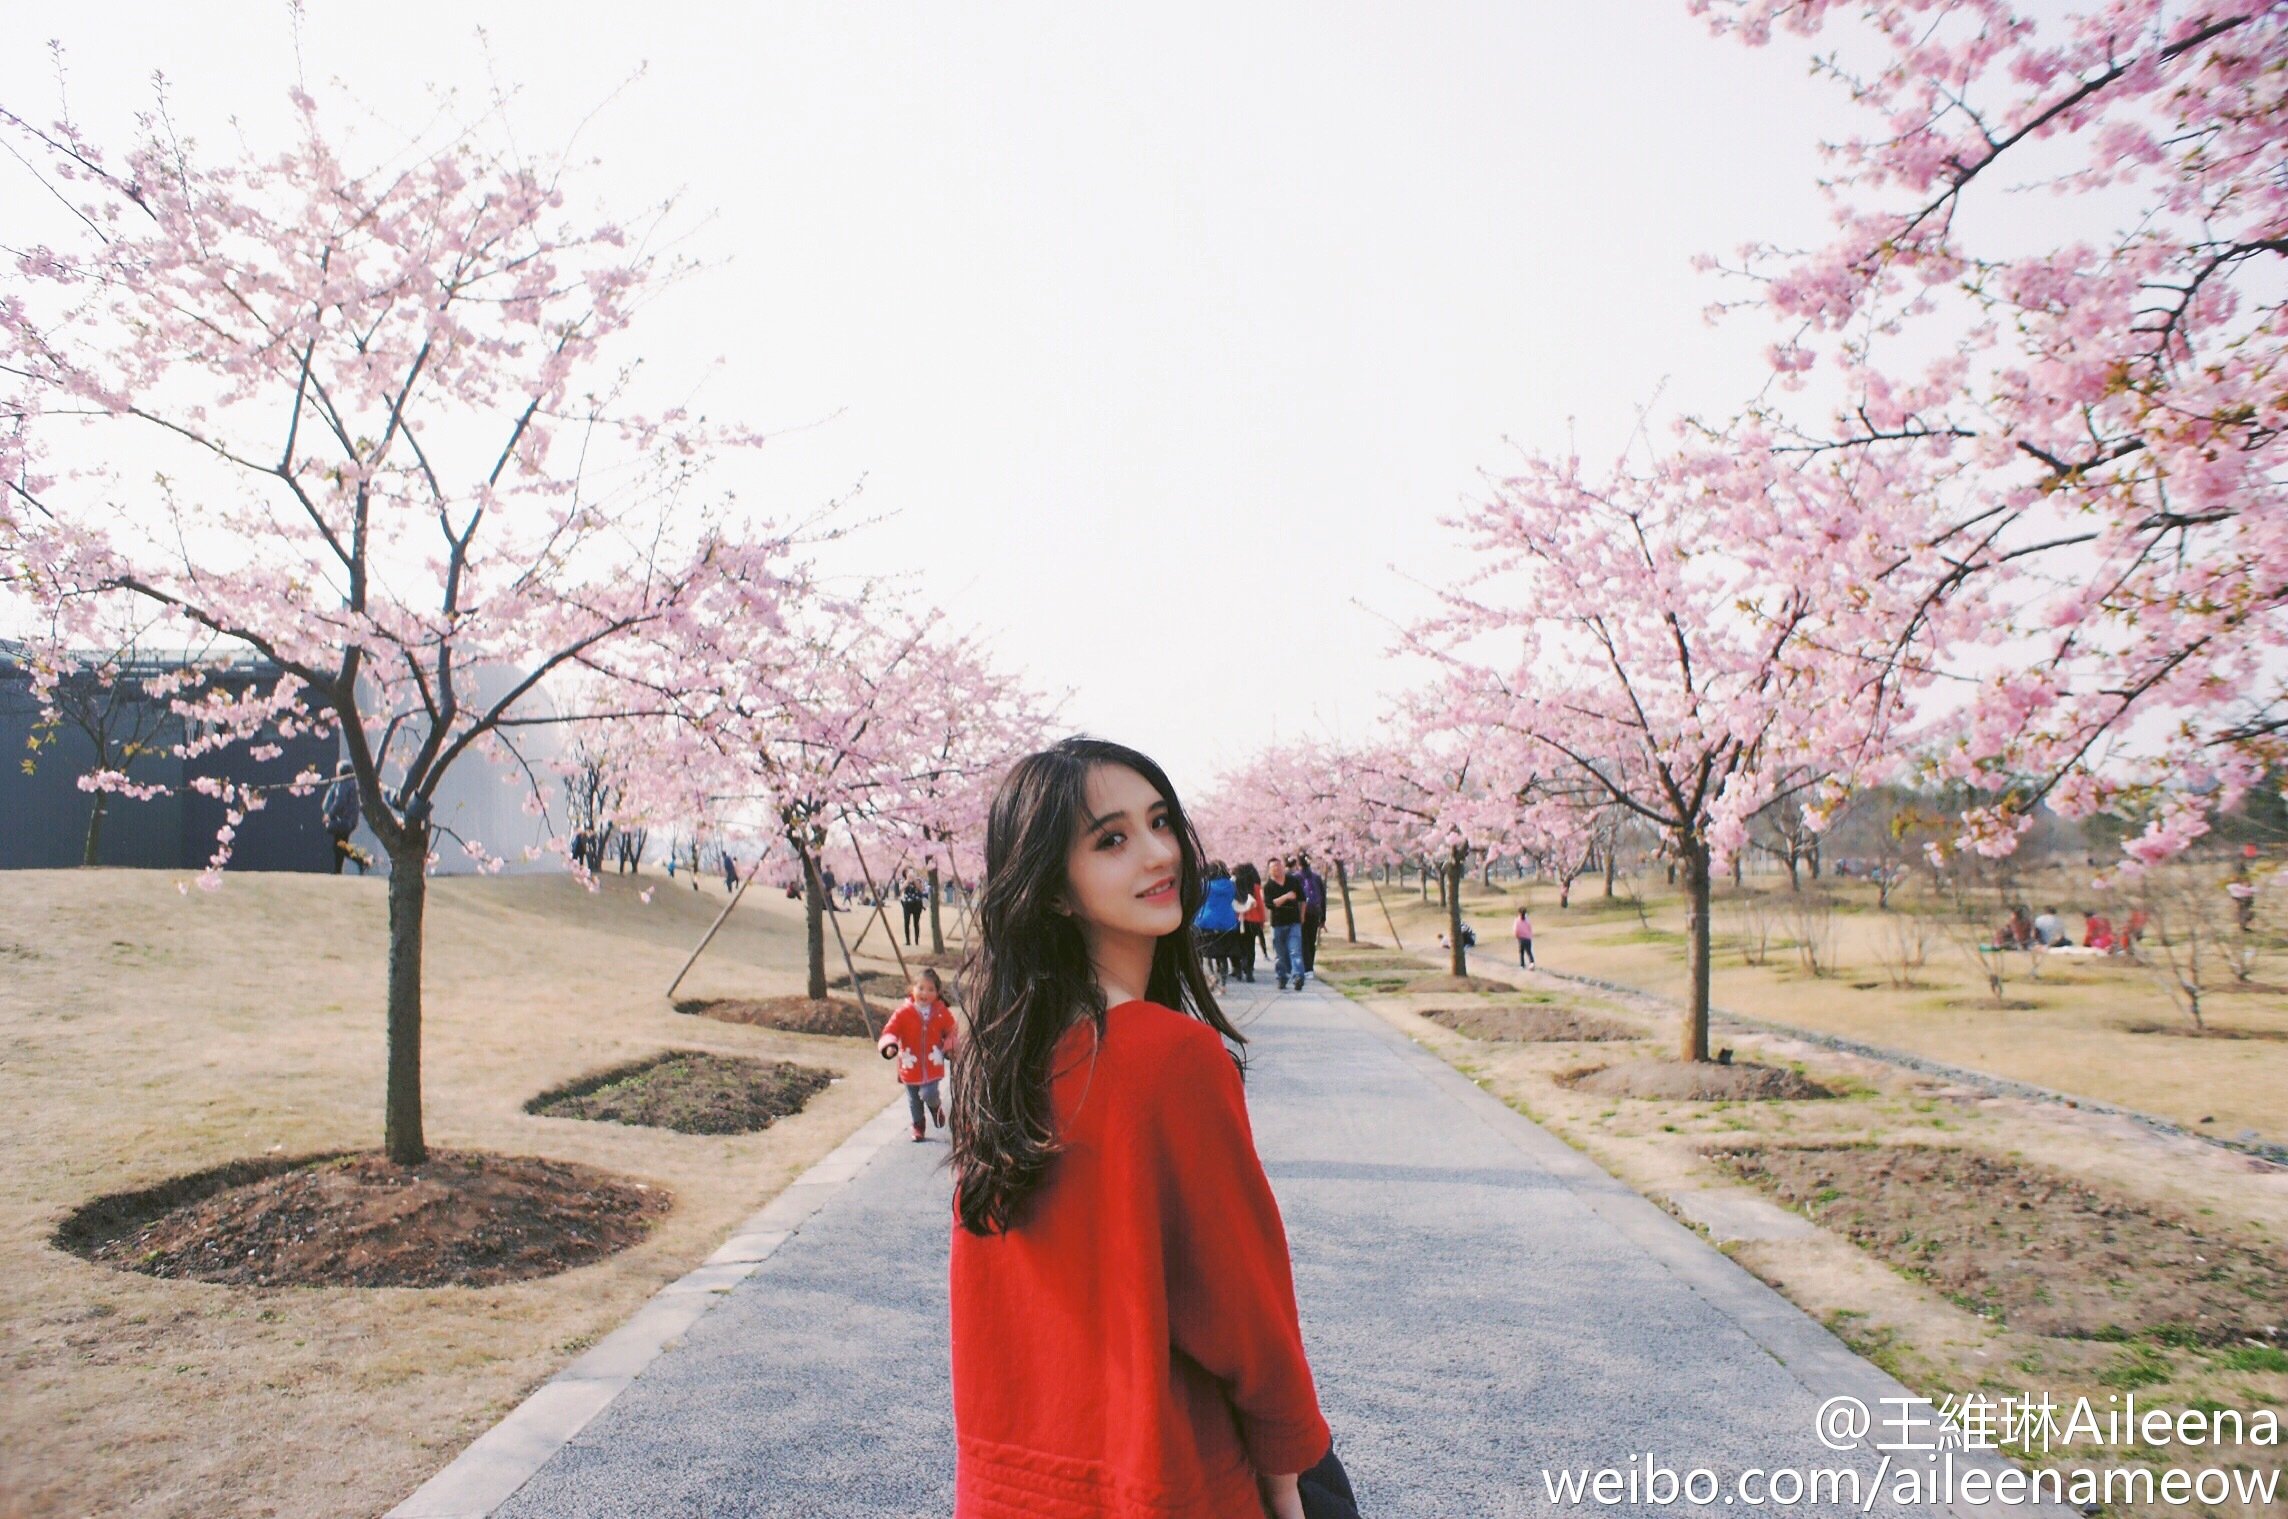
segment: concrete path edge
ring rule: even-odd
[[[684,1334],[807,1222],[829,1198],[852,1182],[887,1144],[906,1136],[906,1103],[902,1093],[746,1220],[702,1264],[661,1289],[625,1323],[559,1372],[384,1517],[388,1519],[486,1519]]]

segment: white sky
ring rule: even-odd
[[[1711,39],[1678,0],[1095,6],[939,3],[353,4],[313,0],[302,51],[312,81],[339,77],[374,110],[419,126],[418,87],[429,80],[483,91],[480,21],[499,77],[524,87],[512,120],[530,146],[556,144],[642,61],[647,73],[584,129],[599,199],[629,212],[681,184],[688,249],[720,266],[654,310],[645,349],[663,372],[707,380],[705,409],[787,433],[755,459],[742,494],[792,518],[865,479],[864,511],[892,516],[835,555],[843,567],[922,574],[917,593],[992,632],[1004,659],[1044,688],[1071,689],[1071,723],[1153,751],[1188,792],[1275,735],[1365,736],[1402,671],[1382,659],[1389,632],[1458,561],[1437,524],[1518,446],[1611,455],[1642,404],[1725,413],[1758,384],[1770,328],[1750,317],[1710,330],[1699,314],[1721,291],[1689,261],[1759,236],[1802,245],[1820,234],[1816,142],[1854,125],[1838,91],[1808,78],[1800,52]],[[37,120],[55,114],[45,38],[64,42],[72,113],[99,142],[119,143],[164,69],[180,125],[219,146],[234,112],[257,141],[275,141],[294,60],[282,5],[98,3],[73,8],[12,6],[0,24],[0,99]]]

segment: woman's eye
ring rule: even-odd
[[[1105,834],[1101,837],[1097,846],[1100,850],[1117,847],[1118,844],[1125,841],[1125,834],[1116,831]]]

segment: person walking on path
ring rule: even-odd
[[[722,854],[723,872],[727,890],[735,893],[738,883],[737,866],[732,852],[727,849]]]
[[[1207,986],[1188,927],[1203,898],[1197,839],[1163,770],[1134,749],[1076,737],[1020,760],[1002,781],[989,812],[970,1034],[954,1070],[950,1343],[956,1452],[954,1519],[1305,1519],[1303,1476],[1337,1468],[1304,1347],[1284,1225],[1251,1136],[1236,1030]]]
[[[1301,942],[1304,895],[1300,882],[1290,877],[1285,860],[1275,855],[1269,862],[1269,878],[1263,888],[1263,900],[1269,915],[1275,954],[1275,971],[1281,991],[1302,989],[1304,973],[1301,952]]]
[[[1306,854],[1297,854],[1294,875],[1303,888],[1305,897],[1301,936],[1302,968],[1306,973],[1315,972],[1315,959],[1317,943],[1325,922],[1326,906],[1324,881],[1312,868]]]
[[[345,861],[355,861],[361,875],[365,873],[365,858],[350,842],[360,822],[360,803],[352,765],[347,761],[341,761],[321,800],[321,821],[330,839],[330,871],[340,875]]]
[[[928,893],[919,878],[909,874],[906,879],[900,896],[906,947],[919,947],[922,921]]]
[[[1261,892],[1261,876],[1253,864],[1244,862],[1233,871],[1235,898],[1240,924],[1235,956],[1242,980],[1249,983],[1255,982],[1255,964],[1259,954],[1267,954],[1264,937],[1266,914]]]
[[[913,1142],[925,1142],[924,1112],[941,1129],[947,1123],[941,1100],[941,1084],[947,1072],[947,1056],[957,1035],[957,1025],[945,1001],[942,983],[936,971],[924,968],[911,984],[909,997],[889,1016],[878,1046],[884,1058],[898,1061],[897,1074],[906,1094]]]
[[[1219,860],[1207,865],[1202,904],[1193,920],[1196,938],[1214,973],[1216,990],[1222,991],[1228,984],[1240,921],[1234,903],[1234,885],[1228,870]]]
[[[1514,933],[1519,947],[1519,963],[1521,967],[1537,966],[1533,949],[1533,928],[1527,909],[1521,904],[1514,926]]]

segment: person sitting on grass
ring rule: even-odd
[[[946,1076],[946,1059],[958,1031],[936,970],[924,968],[912,983],[910,996],[890,1016],[878,1046],[884,1058],[898,1060],[898,1077],[906,1090],[913,1142],[925,1142],[924,1112],[941,1129],[947,1122],[940,1099],[940,1084]]]
[[[2138,946],[2150,921],[2150,914],[2144,908],[2135,908],[2131,912],[2115,940],[2113,952],[2135,959]]]
[[[2029,949],[2034,943],[2034,922],[2026,905],[2021,903],[2014,906],[2010,918],[1997,933],[1994,946],[2001,949]]]
[[[2101,911],[2087,911],[2085,915],[2085,933],[2082,941],[2083,947],[2105,953],[2113,952],[2116,942],[2114,932],[2109,920]]]
[[[2037,947],[2048,948],[2059,947],[2070,942],[2055,906],[2048,906],[2043,913],[2033,920],[2033,944]]]

